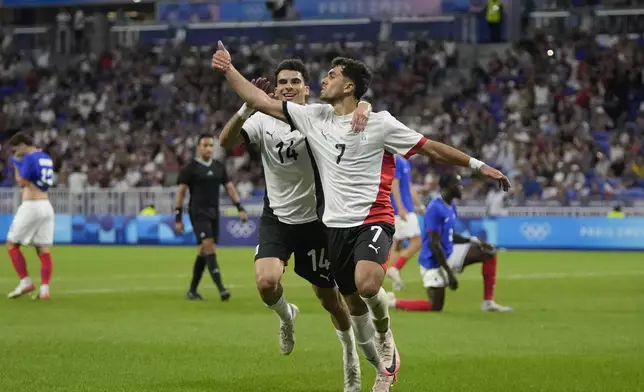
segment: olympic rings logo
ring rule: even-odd
[[[551,227],[549,223],[536,224],[527,223],[521,224],[520,230],[525,239],[529,241],[535,241],[539,242],[544,240],[550,236],[551,232]]]

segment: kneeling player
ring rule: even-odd
[[[441,195],[430,202],[427,208],[422,236],[422,245],[419,260],[423,284],[427,291],[429,301],[418,299],[414,300],[396,299],[390,293],[390,306],[411,311],[442,311],[445,300],[445,286],[455,291],[459,286],[455,275],[462,271],[466,266],[477,263],[483,263],[482,270],[484,285],[484,298],[480,310],[507,312],[513,309],[494,303],[494,287],[496,279],[496,252],[493,246],[480,240],[475,237],[467,238],[453,232],[457,216],[457,212],[452,200],[461,198],[462,192],[462,186],[460,176],[453,174],[446,174],[441,177],[439,184],[441,188]]]
[[[34,298],[49,299],[50,295],[49,285],[52,272],[52,261],[50,250],[54,237],[54,210],[49,200],[47,191],[53,184],[53,163],[51,158],[44,152],[35,147],[31,138],[20,133],[13,136],[9,141],[15,156],[11,158],[14,168],[16,181],[22,189],[22,202],[15,215],[8,234],[7,245],[8,253],[16,271],[20,278],[20,282],[16,288],[8,294],[8,298],[16,298],[34,290],[34,286],[28,275],[26,261],[20,249],[21,245],[34,245],[41,261],[41,286]]]

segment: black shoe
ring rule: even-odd
[[[189,291],[186,294],[186,299],[194,301],[195,300],[199,301],[204,300],[202,296],[199,293],[195,292]]]
[[[228,301],[230,299],[231,295],[229,291],[225,289],[221,292],[221,300],[224,301]]]

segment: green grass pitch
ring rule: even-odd
[[[296,326],[297,344],[292,356],[280,356],[277,341],[278,318],[263,306],[254,287],[253,249],[219,249],[219,258],[225,282],[231,287],[232,300],[222,304],[209,277],[205,275],[200,289],[207,301],[199,303],[184,301],[195,252],[195,248],[149,247],[59,247],[54,248],[54,276],[51,301],[13,300],[0,299],[0,392],[51,391],[208,392],[276,391],[329,392],[342,390],[341,346],[324,311],[319,306],[308,285],[289,269],[283,282],[287,299],[299,305],[302,312]],[[500,255],[497,300],[515,308],[514,314],[486,314],[479,311],[482,289],[479,266],[471,266],[462,277],[459,291],[449,293],[444,314],[392,312],[393,329],[402,359],[400,378],[393,391],[499,392],[554,391],[641,391],[644,386],[644,253],[541,252],[505,252]],[[400,297],[422,296],[417,266],[411,261],[403,272],[407,287]],[[0,288],[3,294],[13,289],[18,280],[4,251],[0,265]],[[39,282],[39,263],[31,250],[25,250],[32,278]],[[369,391],[375,372],[363,360],[363,391]]]

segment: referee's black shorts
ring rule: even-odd
[[[206,239],[212,238],[216,244],[218,243],[219,231],[220,220],[219,219],[219,215],[190,214],[190,218],[195,236],[198,244],[200,244]]]

